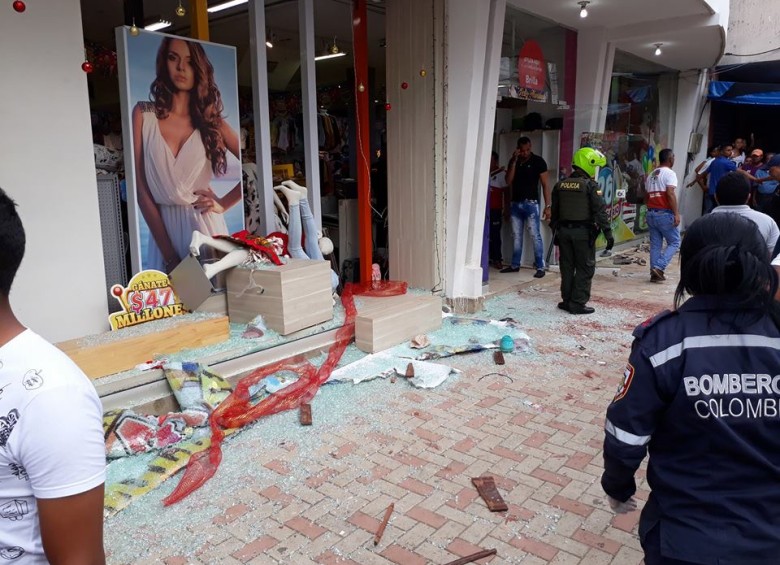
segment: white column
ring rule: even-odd
[[[84,60],[83,33],[79,0],[62,0],[43,5],[29,2],[25,14],[13,12],[9,1],[2,6],[0,23],[0,76],[4,77],[0,95],[0,118],[3,134],[0,138],[0,185],[16,202],[26,233],[25,256],[10,293],[11,304],[22,323],[51,340],[58,341],[107,330],[107,298],[86,74],[80,68]]]
[[[305,162],[306,185],[309,191],[309,201],[317,226],[321,228],[321,209],[319,163],[319,149],[317,119],[317,99],[315,65],[314,5],[312,0],[298,0],[299,12],[299,25],[301,68],[303,124],[303,142]]]
[[[250,48],[252,68],[254,124],[255,129],[256,161],[259,184],[257,188],[261,209],[261,235],[265,235],[274,229],[274,216],[272,166],[270,139],[270,125],[267,68],[265,11],[264,0],[250,0],[249,5],[250,35]]]
[[[614,44],[610,42],[606,28],[599,27],[579,31],[577,39],[577,74],[575,99],[574,148],[578,148],[581,132],[603,132],[605,127],[609,96],[611,76],[613,67],[615,50]]]
[[[449,0],[447,4],[447,94],[445,146],[446,156],[446,226],[445,293],[448,298],[479,298],[482,294],[482,281],[481,256],[486,203],[491,136],[493,131],[505,7],[505,0]]]
[[[676,156],[675,164],[673,168],[678,177],[678,204],[681,217],[681,228],[685,229],[693,221],[701,216],[703,193],[697,185],[689,189],[685,187],[694,177],[694,168],[706,158],[709,123],[709,108],[703,109],[706,102],[707,70],[683,72],[679,80],[677,91],[677,108],[675,120],[675,131],[671,146]],[[703,137],[699,151],[694,154],[688,154],[689,139],[692,133],[700,133]]]

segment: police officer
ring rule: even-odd
[[[561,293],[563,299],[557,306],[573,314],[591,314],[595,309],[586,305],[590,298],[591,284],[595,269],[595,240],[600,230],[606,237],[608,250],[613,247],[614,241],[600,188],[594,180],[598,167],[606,166],[606,158],[602,153],[592,148],[585,147],[578,150],[573,157],[573,173],[570,177],[559,182],[554,186],[552,193],[551,227],[556,234],[556,242],[560,250]]]
[[[681,247],[681,279],[675,295],[675,310],[664,312],[635,329],[635,338],[623,380],[606,414],[604,450],[604,471],[601,482],[613,511],[620,513],[636,509],[634,475],[649,449],[647,480],[652,491],[641,514],[638,530],[647,565],[767,565],[780,563],[780,331],[780,307],[772,298],[778,287],[778,277],[770,265],[764,241],[752,221],[735,214],[710,214],[695,221],[688,229]],[[691,297],[681,305],[684,293]]]

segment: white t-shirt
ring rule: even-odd
[[[714,158],[710,157],[705,160],[705,161],[698,174],[702,175],[707,172],[710,166],[710,165],[714,160]]]
[[[752,221],[757,225],[759,232],[766,243],[770,254],[774,252],[775,246],[780,235],[780,231],[774,219],[768,215],[752,209],[747,205],[721,205],[713,209],[712,213],[736,213]]]
[[[744,163],[746,158],[746,155],[747,154],[743,153],[739,155],[735,155],[730,158],[737,166],[739,168],[741,168]]]
[[[26,330],[0,348],[0,564],[26,565],[47,563],[42,546],[36,500],[66,497],[85,492],[105,482],[105,451],[102,423],[102,407],[94,386],[84,374],[64,353],[30,330]]]
[[[667,187],[677,187],[678,181],[676,174],[670,167],[663,166],[655,169],[646,179],[647,207],[657,209],[671,209],[671,204],[668,198],[667,191]]]
[[[506,179],[506,171],[500,169],[499,171],[489,176],[489,186],[492,188],[503,188],[507,186]]]

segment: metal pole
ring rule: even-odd
[[[265,13],[264,0],[250,0],[249,5],[250,35],[250,46],[252,69],[254,125],[255,129],[256,161],[258,177],[258,183],[257,188],[261,210],[261,235],[265,235],[274,229],[274,215],[272,165],[271,151],[269,107],[265,25]]]
[[[315,65],[315,56],[314,15],[313,0],[298,0],[300,37],[303,127],[303,142],[305,166],[306,183],[309,193],[309,202],[317,225],[320,230],[322,225],[321,212],[321,200],[318,129],[317,124],[317,95]]]

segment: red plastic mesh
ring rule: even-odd
[[[222,459],[221,443],[225,436],[224,430],[239,428],[251,423],[262,417],[296,408],[302,403],[310,402],[321,385],[327,381],[354,336],[354,325],[356,314],[354,295],[375,296],[391,296],[405,294],[408,283],[395,281],[377,281],[358,284],[346,284],[341,297],[345,312],[345,322],[336,335],[335,342],[329,350],[327,359],[319,369],[301,357],[284,360],[258,369],[241,379],[232,394],[221,403],[210,416],[209,423],[212,432],[210,448],[192,455],[179,483],[170,495],[162,501],[165,506],[175,504],[205,484],[215,473]],[[282,371],[290,371],[298,374],[299,378],[295,383],[265,398],[255,406],[251,405],[249,390],[254,385],[267,376]]]

